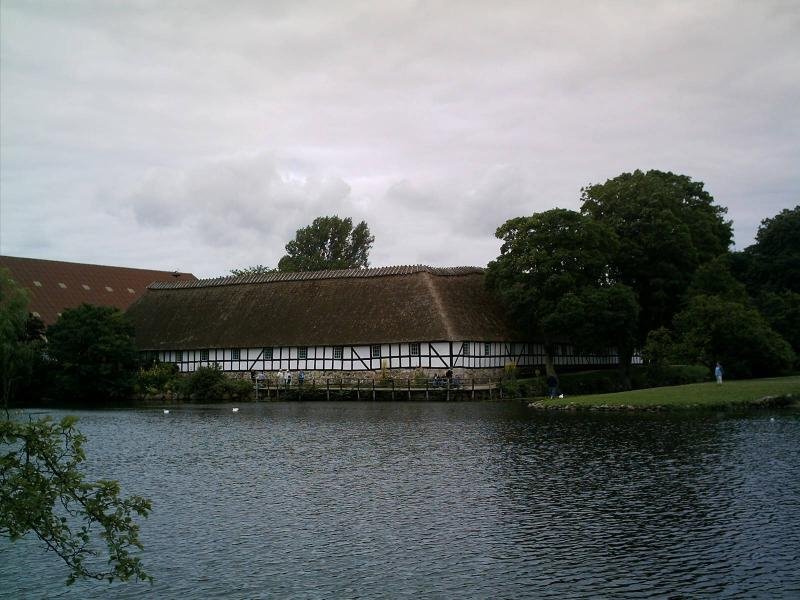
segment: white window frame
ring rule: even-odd
[[[308,358],[308,347],[298,347],[297,351],[298,359],[301,360],[307,360]]]
[[[409,344],[409,352],[410,356],[420,356],[421,352],[421,344],[418,342],[413,342]]]
[[[241,359],[241,350],[237,348],[238,349],[231,349],[231,360],[234,361],[240,361]]]
[[[343,347],[341,346],[337,346],[333,347],[333,359],[336,360],[342,360],[343,358]]]
[[[370,358],[373,359],[377,359],[381,358],[381,344],[374,344],[370,346]]]

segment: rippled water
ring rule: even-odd
[[[38,550],[35,541],[0,542],[0,598],[74,597],[233,598],[501,598],[800,597],[800,411],[671,415],[540,414],[515,404],[467,403],[362,403],[245,404],[237,414],[227,406],[173,408],[168,416],[157,410],[81,412],[79,426],[87,436],[92,476],[119,478],[125,491],[151,497],[154,513],[142,525],[143,559],[157,583],[117,585],[82,583],[64,588],[65,572],[55,557]]]

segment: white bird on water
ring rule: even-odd
[[[168,409],[164,409],[163,412],[165,414],[169,414],[170,411]]]
[[[232,412],[238,412],[239,410],[239,408],[237,407],[233,407],[232,410]]]

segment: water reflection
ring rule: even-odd
[[[143,527],[144,558],[158,580],[154,587],[115,586],[114,594],[131,598],[143,593],[161,598],[194,597],[563,597],[740,596],[789,597],[800,585],[796,564],[800,538],[800,420],[797,413],[654,415],[541,414],[513,404],[383,403],[252,404],[233,414],[228,407],[186,407],[164,415],[160,410],[82,413],[80,427],[89,437],[90,470],[97,476],[119,478],[125,489],[152,497],[155,511]],[[0,594],[39,596],[63,592],[63,577],[52,557],[22,552],[4,542],[0,544]],[[105,597],[109,587],[79,584],[64,597]]]

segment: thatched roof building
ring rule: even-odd
[[[127,310],[135,325],[137,347],[154,358],[175,363],[183,372],[214,364],[228,371],[278,370],[357,371],[428,369],[502,369],[509,363],[530,367],[544,364],[544,346],[522,338],[512,325],[495,297],[484,286],[484,270],[476,267],[435,268],[426,266],[400,266],[394,267],[295,273],[281,273],[205,280],[157,282],[149,286],[147,293]],[[565,344],[554,358],[559,365],[610,364],[615,356],[575,356]]]
[[[511,341],[519,338],[510,326],[495,298],[484,287],[483,269],[473,267],[435,268],[424,266],[394,267],[294,273],[282,273],[206,280],[159,282],[150,286],[147,293],[128,310],[136,326],[137,345],[144,350],[175,350],[205,348],[366,345],[393,342],[477,340],[486,341]]]

